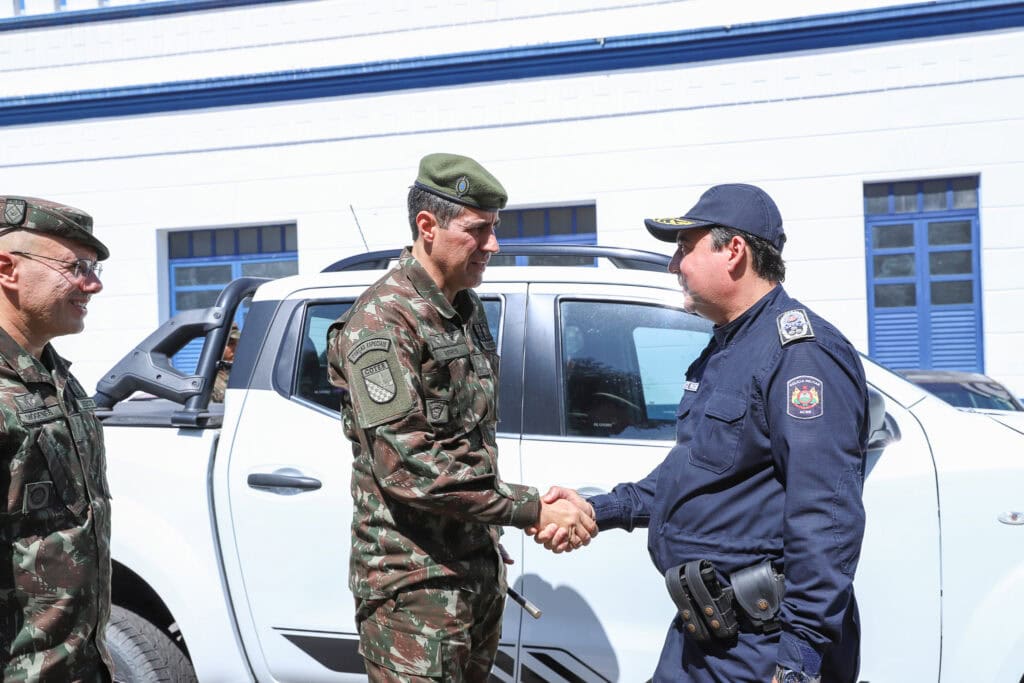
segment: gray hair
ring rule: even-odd
[[[433,214],[441,228],[446,228],[451,221],[462,213],[464,206],[439,196],[414,185],[410,189],[407,199],[408,215],[413,241],[415,242],[419,235],[416,217],[420,211],[426,211]]]
[[[786,267],[781,255],[781,252],[765,239],[737,229],[721,226],[715,226],[710,229],[714,251],[719,251],[734,237],[741,237],[747,244],[752,255],[752,263],[755,273],[763,279],[773,282],[783,282],[785,278]]]

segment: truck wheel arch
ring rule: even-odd
[[[138,615],[162,631],[181,648],[186,657],[189,657],[187,645],[176,625],[173,615],[153,588],[143,579],[131,569],[116,561],[112,561],[112,603]]]

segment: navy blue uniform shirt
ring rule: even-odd
[[[862,363],[851,343],[830,324],[787,295],[780,284],[738,318],[715,329],[709,344],[689,368],[677,414],[677,442],[663,462],[641,482],[617,485],[610,494],[591,497],[600,529],[649,527],[649,553],[659,571],[696,559],[709,559],[724,576],[768,558],[785,577],[781,635],[741,634],[732,651],[721,643],[701,644],[683,637],[678,618],[670,630],[655,680],[769,680],[776,663],[814,676],[820,672],[840,681],[855,677],[859,642],[852,586],[864,529],[862,490],[868,427],[867,391]],[[834,650],[846,652],[833,667]]]

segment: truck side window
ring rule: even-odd
[[[489,329],[492,337],[498,345],[500,354],[501,342],[500,333],[501,329],[502,313],[502,300],[497,298],[489,298],[483,295],[482,300],[485,313],[487,317]]]
[[[680,310],[653,305],[616,302],[564,301],[560,305],[561,358],[564,410],[564,433],[568,435],[654,440],[675,438],[675,408],[682,395],[686,369],[704,347],[710,335],[710,324]]]
[[[301,336],[293,390],[293,394],[318,404],[333,411],[340,411],[341,390],[330,383],[328,379],[327,360],[327,331],[330,325],[346,311],[352,302],[332,302],[334,303],[310,304],[306,309]]]
[[[295,396],[303,398],[333,411],[340,411],[341,390],[330,383],[328,379],[327,350],[327,330],[350,306],[352,302],[333,302],[331,303],[313,303],[308,306],[305,312],[292,393]],[[488,298],[483,301],[491,333],[495,340],[499,340],[502,306],[502,300],[495,298]]]

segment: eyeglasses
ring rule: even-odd
[[[27,252],[19,251],[11,251],[12,254],[23,256],[30,259],[40,259],[61,264],[69,271],[74,278],[86,278],[92,274],[99,280],[103,267],[102,264],[94,260],[80,259],[69,261]]]

